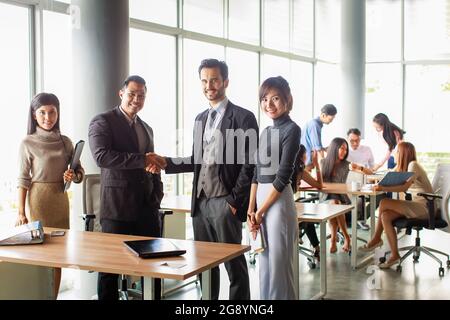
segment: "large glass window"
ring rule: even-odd
[[[319,117],[321,108],[326,104],[332,104],[336,106],[338,113],[334,121],[329,125],[325,125],[322,131],[322,142],[324,146],[327,146],[334,137],[342,136],[342,127],[340,118],[345,117],[345,112],[341,103],[341,84],[340,69],[338,65],[325,63],[317,63],[315,70],[315,79],[314,112],[312,118]]]
[[[72,52],[71,37],[72,33],[71,26],[71,19],[69,15],[48,11],[44,11],[43,16],[43,35],[44,86],[44,90],[55,94],[60,101],[61,124],[61,131],[75,142],[79,137],[74,137],[74,114],[72,104]]]
[[[202,0],[183,0],[183,6],[184,16],[183,18],[184,28],[188,30],[210,35],[221,37],[224,35],[223,12],[223,0],[210,0],[206,1]]]
[[[6,94],[4,101],[3,109],[9,113],[5,115],[3,123],[0,127],[0,135],[3,137],[0,140],[0,147],[3,155],[0,159],[0,213],[9,212],[17,213],[17,199],[18,153],[20,141],[25,137],[26,133],[29,106],[30,102],[30,51],[29,40],[30,36],[29,31],[29,9],[25,7],[14,6],[0,3],[0,38],[3,44],[0,53],[0,67],[1,73],[0,82],[0,86]]]
[[[158,0],[130,0],[129,3],[130,16],[131,18],[163,24],[175,27],[177,26],[177,0],[166,0],[162,1]]]
[[[292,43],[292,51],[297,54],[308,56],[313,56],[314,28],[314,0],[293,0],[293,15],[292,28],[293,32]]]
[[[175,39],[173,36],[169,36],[133,29],[130,30],[130,74],[137,74],[141,76],[146,80],[148,91],[145,106],[139,115],[144,120],[152,127],[154,134],[155,152],[162,155],[171,156],[176,156],[177,135],[176,120],[176,74]],[[168,194],[176,194],[176,175],[165,175],[163,171],[162,176],[164,184],[164,191]]]
[[[323,60],[334,62],[338,62],[340,58],[341,28],[340,15],[341,17],[340,1],[336,0],[316,0],[316,39],[315,37],[316,45],[316,57]]]
[[[405,2],[405,58],[408,60],[425,59],[450,59],[450,1],[446,0],[410,0]]]
[[[264,0],[264,16],[263,20],[264,26],[264,40],[263,45],[266,47],[282,51],[289,51],[290,32],[289,1],[281,0]]]
[[[387,146],[383,139],[381,134],[374,129],[372,119],[378,113],[385,113],[392,122],[402,127],[402,75],[401,64],[397,63],[379,63],[375,64],[366,64],[366,84],[365,107],[365,138],[371,147],[374,154],[375,162],[381,161],[386,154]]]
[[[293,98],[293,108],[290,114],[291,118],[301,127],[304,128],[304,125],[313,117],[312,110],[312,90],[313,92],[312,83],[312,64],[309,63],[291,60],[291,68],[290,85]]]
[[[447,153],[446,158],[450,159],[450,145],[448,141],[448,121],[450,101],[450,64],[445,65],[415,65],[406,67],[405,98],[405,127],[407,140],[413,142],[418,152],[441,153]]]
[[[401,1],[383,0],[370,0],[366,2],[366,61],[401,61]]]
[[[226,55],[226,59],[229,70],[229,85],[227,91],[227,95],[232,102],[253,112],[258,120],[258,85],[259,87],[258,78],[258,54],[253,52],[245,51],[231,48],[227,48]]]
[[[258,45],[259,43],[260,15],[259,0],[248,0],[244,1],[240,0],[229,0],[229,37],[230,39],[252,44]]]

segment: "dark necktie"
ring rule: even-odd
[[[209,126],[211,130],[214,126],[214,121],[217,115],[217,111],[213,110],[211,110],[210,115],[210,119]]]

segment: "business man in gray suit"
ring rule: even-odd
[[[165,158],[154,154],[154,165],[165,169],[166,173],[194,172],[191,208],[191,214],[193,219],[194,239],[200,241],[204,241],[241,244],[242,239],[242,222],[246,221],[249,195],[254,167],[253,156],[257,147],[258,137],[258,127],[256,119],[253,113],[230,102],[225,94],[228,83],[228,68],[225,62],[214,59],[206,59],[201,62],[198,70],[204,95],[209,100],[209,108],[199,114],[196,118],[194,129],[194,139],[192,155],[186,158]],[[248,273],[245,257],[242,255],[225,264],[229,276],[230,284],[229,296],[230,300],[245,299],[250,299],[250,293]],[[211,299],[218,299],[219,295],[220,278],[219,267],[211,270]],[[239,138],[239,133],[243,133],[241,143],[235,143]]]
[[[89,141],[91,152],[97,164],[101,169],[100,221],[103,232],[109,233],[161,237],[159,214],[158,211],[163,194],[163,186],[159,173],[152,174],[145,171],[145,167],[149,166],[150,152],[154,152],[154,140],[152,128],[136,115],[143,108],[147,91],[145,80],[138,76],[130,76],[125,80],[122,88],[119,92],[122,104],[109,111],[105,112],[94,117],[89,126]],[[99,273],[98,284],[98,299],[103,300],[118,300],[118,274]],[[155,285],[156,297],[160,294],[160,282],[156,281]]]

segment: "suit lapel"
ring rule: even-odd
[[[132,141],[134,148],[133,150],[139,150],[139,146],[137,138],[137,135],[133,128],[130,126],[125,116],[119,108],[120,107],[116,107],[114,110],[116,115],[119,119],[118,123],[120,127],[119,132],[124,133],[126,133],[130,140]]]
[[[227,107],[226,105],[225,112],[223,118],[221,122],[220,130],[223,138],[223,151],[224,151],[226,147],[226,143],[228,139],[227,135],[231,133],[232,132],[227,133],[227,129],[232,129],[232,120],[234,112],[232,103],[228,101]]]

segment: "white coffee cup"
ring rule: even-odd
[[[360,191],[361,187],[361,183],[356,181],[352,181],[351,184],[351,191],[353,192]]]

